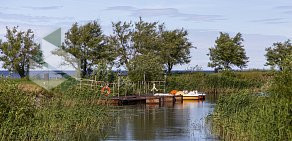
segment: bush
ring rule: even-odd
[[[12,139],[14,140],[20,138],[26,138],[28,132],[35,126],[35,122],[34,120],[37,110],[35,107],[31,97],[18,89],[16,83],[3,79],[0,82],[0,137],[3,139]]]

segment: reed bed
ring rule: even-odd
[[[215,107],[213,114],[208,117],[208,118],[212,125],[212,131],[219,136],[224,140],[237,140],[241,141],[258,140],[280,140],[287,141],[292,139],[292,71],[284,71],[282,72],[275,72],[274,77],[270,83],[270,85],[266,91],[262,91],[262,93],[255,93],[251,89],[243,90],[239,92],[231,94],[225,94],[221,95]]]
[[[183,74],[173,75],[168,76],[167,81],[167,91],[170,91],[174,89],[181,90],[197,90],[210,94],[217,94],[239,92],[240,90],[247,89],[251,89],[255,91],[259,91],[262,86],[271,78],[271,74],[268,72],[227,72],[210,74],[198,72],[194,72],[194,73]]]
[[[92,90],[85,88],[80,89],[78,86],[75,86],[73,81],[68,81],[51,91],[47,91],[42,89],[30,82],[22,80],[0,79],[0,140],[91,140],[104,138],[106,135],[104,131],[111,121],[110,108],[104,105],[99,105],[91,101],[94,99],[99,99],[98,95],[92,95]],[[71,104],[67,104],[69,100]],[[33,87],[38,87],[37,90]]]

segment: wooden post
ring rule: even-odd
[[[115,92],[115,85],[116,84],[112,83],[113,89],[113,93],[112,93],[114,96]]]
[[[148,93],[146,91],[146,86],[145,88],[146,84],[145,86],[146,79],[145,72],[144,73],[144,86],[143,84],[144,90],[144,94]]]
[[[161,85],[159,80],[158,83],[158,93],[160,91]]]
[[[118,77],[118,91],[117,89],[118,93],[118,98],[119,96],[119,94],[120,90],[119,92],[120,82],[120,74]]]
[[[136,95],[135,92],[135,85],[134,84],[136,83],[132,82],[131,85],[133,88],[132,90],[135,95]]]
[[[94,83],[94,88],[97,87],[96,83],[97,79],[96,81],[96,76],[95,74]]]
[[[144,91],[146,92],[144,92],[147,96],[148,91],[147,90],[147,82],[144,81]]]
[[[153,89],[152,94],[153,92],[153,96],[154,94],[155,89]],[[155,85],[155,82],[153,82],[153,86]],[[154,88],[155,87],[153,87],[153,88]]]
[[[164,84],[164,93],[166,93],[166,75],[165,73]]]
[[[126,87],[125,92],[125,96],[126,98],[127,94],[128,89]]]
[[[91,88],[92,90],[93,82],[95,81],[91,81]]]
[[[141,91],[140,82],[138,80],[138,84],[139,96],[141,95]]]
[[[82,78],[80,78],[80,90],[82,87]]]

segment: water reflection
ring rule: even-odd
[[[117,111],[116,121],[116,125],[113,129],[109,134],[107,140],[216,140],[210,133],[207,125],[205,122],[205,118],[213,109],[214,104],[208,100],[206,101],[185,101],[182,103],[166,103],[162,106],[156,105],[140,105],[126,106],[120,107]]]

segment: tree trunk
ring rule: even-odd
[[[219,68],[215,68],[214,71],[216,73],[220,72],[219,71]]]
[[[18,71],[17,69],[17,71],[21,78],[27,77],[26,76],[24,70],[19,69]]]
[[[85,77],[87,73],[87,59],[86,61],[85,59],[81,61],[82,65],[81,68],[82,66],[81,70],[82,68],[81,78],[85,78]]]
[[[15,65],[15,70],[19,75],[22,79],[23,78],[27,75],[25,75],[24,67],[22,66],[17,65],[16,67]]]
[[[170,63],[167,63],[167,73],[170,74],[173,67],[174,66]]]
[[[25,74],[27,79],[29,79],[29,72],[30,66],[29,62],[26,66],[26,69]]]

